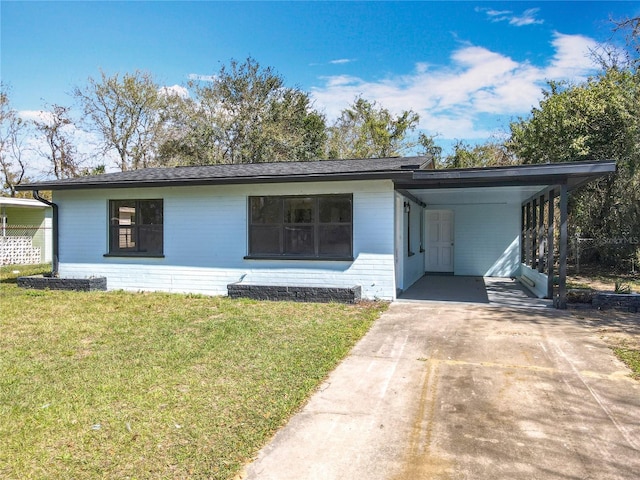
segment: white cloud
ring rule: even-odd
[[[501,22],[505,21],[514,26],[524,26],[544,23],[544,20],[536,18],[536,16],[540,9],[538,8],[533,8],[525,10],[522,14],[516,14],[510,10],[496,10],[489,8],[476,7],[475,11],[485,13],[491,22]]]
[[[351,63],[352,62],[356,60],[345,58],[340,58],[342,59],[337,59],[329,61],[330,64],[334,64],[335,65]]]
[[[186,76],[190,80],[197,81],[201,81],[212,82],[216,79],[216,75],[207,75],[192,73],[191,73]]]
[[[165,86],[160,88],[158,92],[162,95],[169,96],[175,95],[179,97],[184,99],[189,98],[190,95],[188,89],[183,86],[177,85],[171,86]]]
[[[552,58],[551,65],[547,68],[546,73],[550,78],[572,78],[581,80],[593,70],[594,63],[592,52],[598,49],[599,44],[594,40],[581,35],[567,35],[555,32],[552,44],[556,52]]]
[[[538,8],[532,8],[524,11],[522,15],[516,15],[512,16],[509,20],[509,24],[517,26],[523,26],[537,24],[541,24],[545,22],[540,19],[535,19],[536,15],[539,10]]]
[[[496,17],[500,18],[509,15],[511,15],[513,12],[509,10],[505,10],[499,11],[491,9],[485,9],[478,7],[477,6],[476,11],[485,11],[488,16],[492,17]]]
[[[324,110],[330,122],[337,118],[342,110],[360,95],[369,100],[373,100],[397,114],[404,110],[411,109],[420,114],[420,128],[431,134],[439,133],[442,139],[477,139],[488,138],[500,127],[499,122],[506,123],[515,116],[526,115],[539,101],[547,80],[581,80],[596,70],[596,65],[587,53],[598,44],[588,37],[556,33],[550,42],[556,51],[546,66],[536,66],[527,61],[519,62],[507,56],[480,46],[466,45],[453,52],[447,65],[437,66],[419,62],[409,74],[392,76],[374,81],[347,75],[330,76],[321,78],[323,84],[312,89],[312,94],[318,107]]]
[[[27,121],[32,121],[45,122],[49,123],[53,121],[53,113],[48,111],[36,110],[23,110],[18,112],[19,117]]]

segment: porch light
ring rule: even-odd
[[[411,206],[409,202],[404,202],[404,212],[408,214],[410,213]]]

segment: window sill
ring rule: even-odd
[[[102,256],[105,257],[131,257],[152,258],[165,258],[165,254],[148,254],[144,252],[121,252],[117,253],[107,253]]]
[[[288,260],[299,261],[334,261],[353,262],[355,258],[351,257],[328,257],[305,256],[285,256],[263,255],[248,255],[243,258],[246,260],[283,260],[290,261]]]

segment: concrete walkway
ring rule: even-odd
[[[396,302],[387,311],[296,416],[281,430],[244,471],[241,478],[253,480],[365,479],[369,480],[432,479],[637,479],[640,471],[640,382],[630,379],[624,365],[617,361],[589,321],[552,309],[531,309],[424,302]]]

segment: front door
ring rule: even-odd
[[[426,210],[426,215],[427,221],[425,222],[427,243],[426,241],[425,270],[428,272],[436,272],[453,273],[454,245],[454,232],[453,211],[449,210]]]

